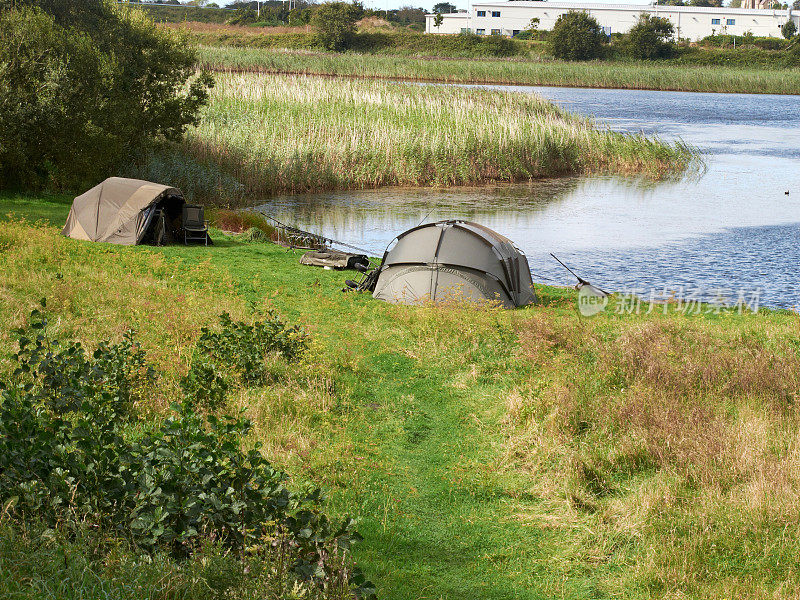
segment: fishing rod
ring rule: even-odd
[[[420,222],[417,227],[421,226],[428,218],[434,211],[436,208],[435,204],[428,213],[424,216]]]
[[[565,264],[552,253],[549,254],[562,266],[571,274],[576,278],[581,286],[589,286],[599,291],[608,296],[609,294],[600,288],[591,284],[591,283],[584,279],[579,276]]]
[[[552,257],[563,267],[578,280],[579,283],[586,285],[590,283],[579,276],[573,271],[565,264],[552,253],[550,253],[551,258]]]
[[[284,224],[273,217],[257,209],[257,212],[275,224],[280,229],[287,233],[315,241],[321,245],[328,245],[333,244],[352,249],[369,256],[371,252],[360,247],[317,234],[309,232]]]
[[[548,276],[532,271],[531,270],[531,274],[534,276],[549,282],[557,283],[556,280]]]

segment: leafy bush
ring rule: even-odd
[[[158,4],[151,4],[141,3],[139,7],[142,10],[155,22],[181,23],[188,22],[215,23],[225,23],[230,15],[230,11],[226,10],[213,10],[214,7],[184,6],[178,4],[171,6],[165,6]]]
[[[606,36],[598,22],[586,12],[571,11],[559,16],[548,38],[550,51],[554,57],[565,60],[589,60],[599,58],[603,55]]]
[[[780,52],[751,47],[741,47],[737,45],[737,49],[727,48],[710,48],[706,49],[694,48],[683,48],[679,49],[677,56],[671,60],[680,65],[695,65],[741,67],[783,68],[800,66],[800,56],[794,53],[795,48]],[[774,40],[781,44],[786,44],[786,40]]]
[[[344,2],[326,2],[318,7],[314,12],[311,18],[311,23],[317,28],[317,39],[320,46],[328,50],[341,51],[349,48],[356,32],[356,22],[363,16],[364,10],[360,4],[352,4]]]
[[[242,321],[234,322],[227,313],[220,315],[220,329],[216,332],[204,326],[194,351],[189,371],[180,383],[187,402],[193,407],[213,411],[221,407],[230,388],[237,385],[262,385],[268,383],[269,377],[266,360],[269,353],[276,353],[291,362],[298,359],[307,348],[308,338],[298,326],[287,326],[274,312],[268,312],[265,319],[249,324]]]
[[[288,24],[291,26],[297,26],[308,25],[311,21],[311,17],[314,11],[309,6],[304,8],[295,8],[290,11],[288,17]]]
[[[227,19],[226,22],[233,25],[251,25],[255,23],[258,18],[257,11],[249,6],[240,6],[235,9],[234,14]]]
[[[517,40],[534,40],[543,41],[547,40],[550,32],[549,31],[534,29],[525,29],[518,34],[512,39]]]
[[[454,57],[507,57],[520,53],[523,45],[503,36],[482,36],[469,32],[463,32],[457,35],[436,36],[412,33],[380,32],[361,32],[354,36],[349,49],[355,52],[422,55]]]
[[[174,415],[133,441],[124,428],[130,414],[123,403],[109,401],[125,389],[131,374],[140,370],[145,360],[130,334],[122,344],[102,343],[88,360],[77,343],[59,344],[49,338],[42,313],[34,310],[31,327],[20,332],[18,364],[12,379],[0,392],[0,504],[19,520],[43,522],[47,527],[80,529],[88,526],[129,539],[136,547],[149,552],[167,550],[177,559],[188,557],[200,544],[209,541],[237,553],[281,554],[294,577],[321,586],[354,586],[360,595],[370,595],[372,586],[342,562],[352,544],[360,539],[349,518],[337,526],[321,511],[321,493],[299,494],[284,487],[286,476],[266,462],[257,445],[245,452],[240,441],[248,434],[252,423],[241,417],[198,416],[189,403],[173,405]],[[225,354],[238,361],[245,331],[262,337],[256,347],[264,349],[264,327],[247,328],[225,321],[236,333]],[[67,398],[72,394],[76,399],[65,406],[53,403],[51,398]],[[69,376],[56,376],[59,366],[65,366]],[[288,344],[286,353],[297,352],[296,345]]]
[[[756,37],[751,33],[747,33],[741,36],[736,36],[728,34],[719,34],[705,37],[698,43],[704,47],[729,48],[734,48],[734,40],[737,51],[744,46],[750,46],[764,50],[781,50],[786,48],[788,44],[786,40],[770,37]]]
[[[675,51],[675,44],[672,40],[674,29],[673,24],[666,18],[642,14],[638,21],[624,37],[622,45],[625,54],[636,59],[648,60],[671,57]]]
[[[483,38],[478,44],[473,44],[473,46],[480,46],[484,49],[485,55],[499,57],[506,57],[511,56],[517,53],[517,46],[507,37],[494,35],[496,36],[475,36]]]
[[[187,125],[196,123],[199,108],[206,100],[211,78],[205,74],[195,77],[196,52],[183,38],[158,29],[139,10],[120,7],[109,0],[87,0],[77,3],[60,0],[0,0],[0,39],[15,41],[0,45],[0,186],[32,187],[46,185],[70,188],[87,186],[108,175],[126,157],[158,139],[180,139]]]
[[[793,21],[789,20],[781,27],[781,32],[784,38],[788,40],[795,36],[797,32],[797,27]]]
[[[742,46],[746,45],[750,45],[765,50],[779,51],[787,48],[787,41],[769,37],[758,37],[752,36],[744,36],[737,45],[737,49]]]
[[[195,351],[195,359],[210,362],[220,371],[226,371],[239,378],[246,385],[259,385],[267,382],[268,376],[265,359],[268,353],[277,353],[288,361],[297,360],[307,348],[308,342],[307,335],[297,326],[286,325],[274,312],[268,311],[263,320],[249,324],[242,321],[234,322],[226,312],[220,316],[220,331],[213,331],[206,327],[202,329]]]
[[[47,335],[47,317],[37,309],[31,313],[32,321],[29,328],[16,330],[19,335],[19,352],[13,357],[18,365],[14,372],[27,392],[37,402],[45,405],[57,415],[80,410],[83,403],[97,401],[117,415],[123,415],[131,410],[135,394],[154,379],[154,370],[145,365],[145,354],[134,340],[133,331],[128,331],[119,344],[101,343],[90,356],[79,342],[72,342],[63,346],[56,340],[51,340]]]
[[[188,402],[194,407],[200,407],[214,411],[222,406],[230,386],[224,377],[218,373],[213,363],[193,361],[188,373],[181,381],[181,388]]]

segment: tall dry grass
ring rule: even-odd
[[[692,149],[680,143],[669,144],[648,136],[613,133],[584,118],[577,117],[536,96],[511,92],[398,84],[389,82],[343,80],[317,77],[226,74],[219,77],[209,105],[203,110],[201,126],[189,132],[183,150],[191,159],[191,164],[211,165],[242,184],[242,188],[208,185],[204,189],[216,191],[222,204],[250,203],[270,194],[402,185],[417,186],[448,186],[493,181],[516,181],[581,173],[608,172],[622,174],[644,173],[656,179],[680,172],[698,160]],[[170,180],[180,186],[180,171],[174,171]]]
[[[796,406],[800,397],[800,351],[795,330],[752,319],[745,327],[723,320],[717,322],[665,317],[611,324],[607,321],[576,322],[541,313],[518,326],[521,352],[536,366],[536,376],[518,386],[507,399],[507,463],[527,473],[558,527],[590,523],[595,535],[585,540],[603,562],[619,560],[627,567],[606,582],[609,590],[621,585],[641,587],[656,598],[795,598],[800,586],[800,572],[796,558],[800,549],[800,417]]]

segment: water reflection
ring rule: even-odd
[[[763,288],[762,301],[774,306],[791,307],[800,305],[800,290],[791,269],[800,259],[797,224],[800,220],[800,97],[515,87],[521,93],[538,93],[571,110],[594,117],[614,130],[639,131],[689,143],[703,151],[707,168],[703,176],[654,184],[646,180],[609,177],[571,178],[535,182],[528,184],[445,189],[398,189],[291,196],[273,199],[264,208],[281,220],[379,254],[396,234],[426,219],[462,218],[478,221],[512,238],[529,257],[534,272],[565,285],[571,280],[547,255],[551,251],[566,259],[604,287],[618,289],[683,286]]]
[[[512,228],[518,231],[524,230],[533,216],[553,210],[588,182],[577,177],[532,182],[524,185],[506,185],[449,189],[391,189],[327,193],[310,195],[278,197],[263,207],[280,220],[294,223],[301,228],[316,232],[324,231],[326,236],[363,247],[373,253],[380,253],[395,235],[424,221],[451,218],[459,218],[477,221],[493,228]]]

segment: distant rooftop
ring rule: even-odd
[[[786,13],[787,9],[749,9],[725,7],[706,7],[641,4],[606,4],[587,2],[552,2],[517,0],[494,2],[483,2],[479,0],[472,3],[473,9],[478,6],[495,6],[550,8],[556,9],[621,10],[642,11],[646,10],[659,11],[695,13],[717,13],[721,12],[733,14],[755,14],[770,15]]]

